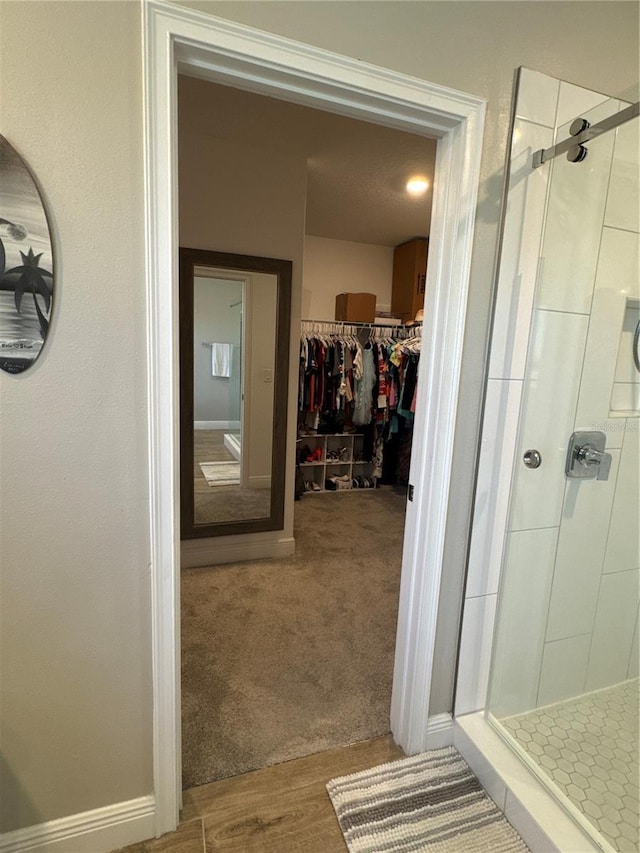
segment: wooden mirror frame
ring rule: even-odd
[[[179,252],[180,417],[180,475],[181,539],[188,539],[243,534],[283,529],[286,476],[286,452],[292,265],[292,261],[180,247]],[[269,274],[277,276],[277,293],[274,365],[274,412],[273,416],[270,515],[262,518],[195,524],[194,471],[194,275],[195,268],[203,266]]]

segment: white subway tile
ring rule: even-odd
[[[551,704],[580,695],[584,692],[584,684],[586,675],[591,637],[590,633],[551,642],[545,643],[543,655],[537,705],[542,706]]]
[[[606,95],[589,90],[561,80],[559,89],[558,108],[556,118],[556,126],[561,127],[566,124],[572,122],[575,118],[583,116],[587,117],[591,110],[603,103],[611,103],[612,99]],[[558,130],[557,141],[565,138]],[[616,106],[610,110],[610,114],[617,110],[617,101]]]
[[[623,383],[640,383],[640,374],[635,366],[633,355],[633,342],[635,330],[640,319],[640,304],[627,301],[619,342],[618,355],[615,371],[615,381]]]
[[[560,82],[555,78],[546,75],[523,67],[520,72],[516,106],[516,113],[517,117],[544,125],[550,128],[554,128]]]
[[[620,464],[609,528],[609,532],[604,563],[604,572],[609,573],[638,568],[640,564],[640,433],[638,429],[638,420],[629,419],[624,437],[624,443],[620,458]]]
[[[519,713],[535,708],[544,640],[544,634],[558,530],[544,529],[514,532],[509,535],[500,596],[490,700],[491,711],[498,717]]]
[[[629,414],[640,411],[640,383],[625,383],[617,382],[612,385],[611,404],[610,403],[611,413],[619,412]]]
[[[605,225],[640,232],[640,197],[639,186],[640,170],[639,166],[640,136],[638,121],[634,120],[616,129],[616,139],[614,149],[614,157],[605,215]]]
[[[488,380],[475,501],[473,528],[470,549],[466,593],[467,597],[479,596],[497,592],[501,567],[518,422],[522,383],[518,381]]]
[[[500,262],[489,371],[490,378],[520,378],[524,376],[531,315],[534,297],[545,203],[549,174],[547,169],[532,170],[532,153],[553,143],[551,130],[518,119],[515,124],[511,156],[509,188]]]
[[[586,682],[586,691],[597,690],[625,680],[627,674],[638,609],[639,587],[639,570],[629,571],[603,575],[601,585]]]
[[[569,163],[563,155],[554,159],[552,169],[552,186],[547,211],[543,244],[541,250],[542,262],[537,307],[553,310],[589,313],[594,283],[609,180],[614,139],[611,134],[599,139],[590,146],[588,157],[582,163]],[[610,105],[606,104],[591,112],[594,122],[611,114]],[[566,125],[560,134],[561,139],[569,134]]]
[[[582,315],[536,310],[527,375],[523,388],[524,400],[522,421],[517,453],[510,530],[519,530],[557,526],[560,520],[565,480],[564,470],[567,445],[572,432],[582,366],[588,319]],[[542,454],[542,465],[536,469],[529,469],[522,463],[522,456],[527,449],[537,449]]]
[[[455,714],[460,715],[483,709],[486,703],[493,638],[497,595],[496,594],[465,599],[460,647],[455,706]]]
[[[547,642],[591,632],[595,613],[609,530],[609,521],[616,488],[620,450],[611,450],[612,462],[608,481],[567,479],[553,580],[546,634]]]
[[[618,355],[619,344],[628,298],[637,298],[640,285],[638,281],[638,268],[640,249],[639,235],[604,227],[592,306],[583,372],[575,425],[575,429],[598,429],[607,433],[607,447],[620,447],[625,433],[620,419],[609,417],[612,389]]]

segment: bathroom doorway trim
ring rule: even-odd
[[[142,0],[145,119],[145,209],[149,439],[152,620],[154,796],[157,836],[176,828],[181,795],[179,581],[179,419],[177,265],[178,243],[177,133],[177,67],[215,82],[438,139],[423,336],[423,368],[420,375],[411,470],[414,497],[407,507],[390,727],[396,740],[410,753],[425,748],[448,498],[485,111],[483,99],[159,0]]]

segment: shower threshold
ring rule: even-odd
[[[612,686],[578,696],[524,713],[503,718],[498,722],[527,754],[577,807],[615,849],[627,853],[638,850],[639,841],[638,738],[640,683],[636,678]]]
[[[593,826],[565,795],[556,787],[518,744],[505,732],[497,721],[492,723],[483,711],[455,717],[454,744],[488,793],[533,852],[553,853],[618,853],[615,849]]]

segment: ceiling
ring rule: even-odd
[[[428,236],[429,231],[436,142],[432,140],[402,131],[181,75],[179,79],[179,120],[198,128],[198,132],[222,139],[306,158],[308,167],[306,234],[314,236],[388,246],[395,246],[417,236]],[[420,198],[411,197],[405,190],[406,182],[415,175],[422,175],[429,180],[429,190]]]

